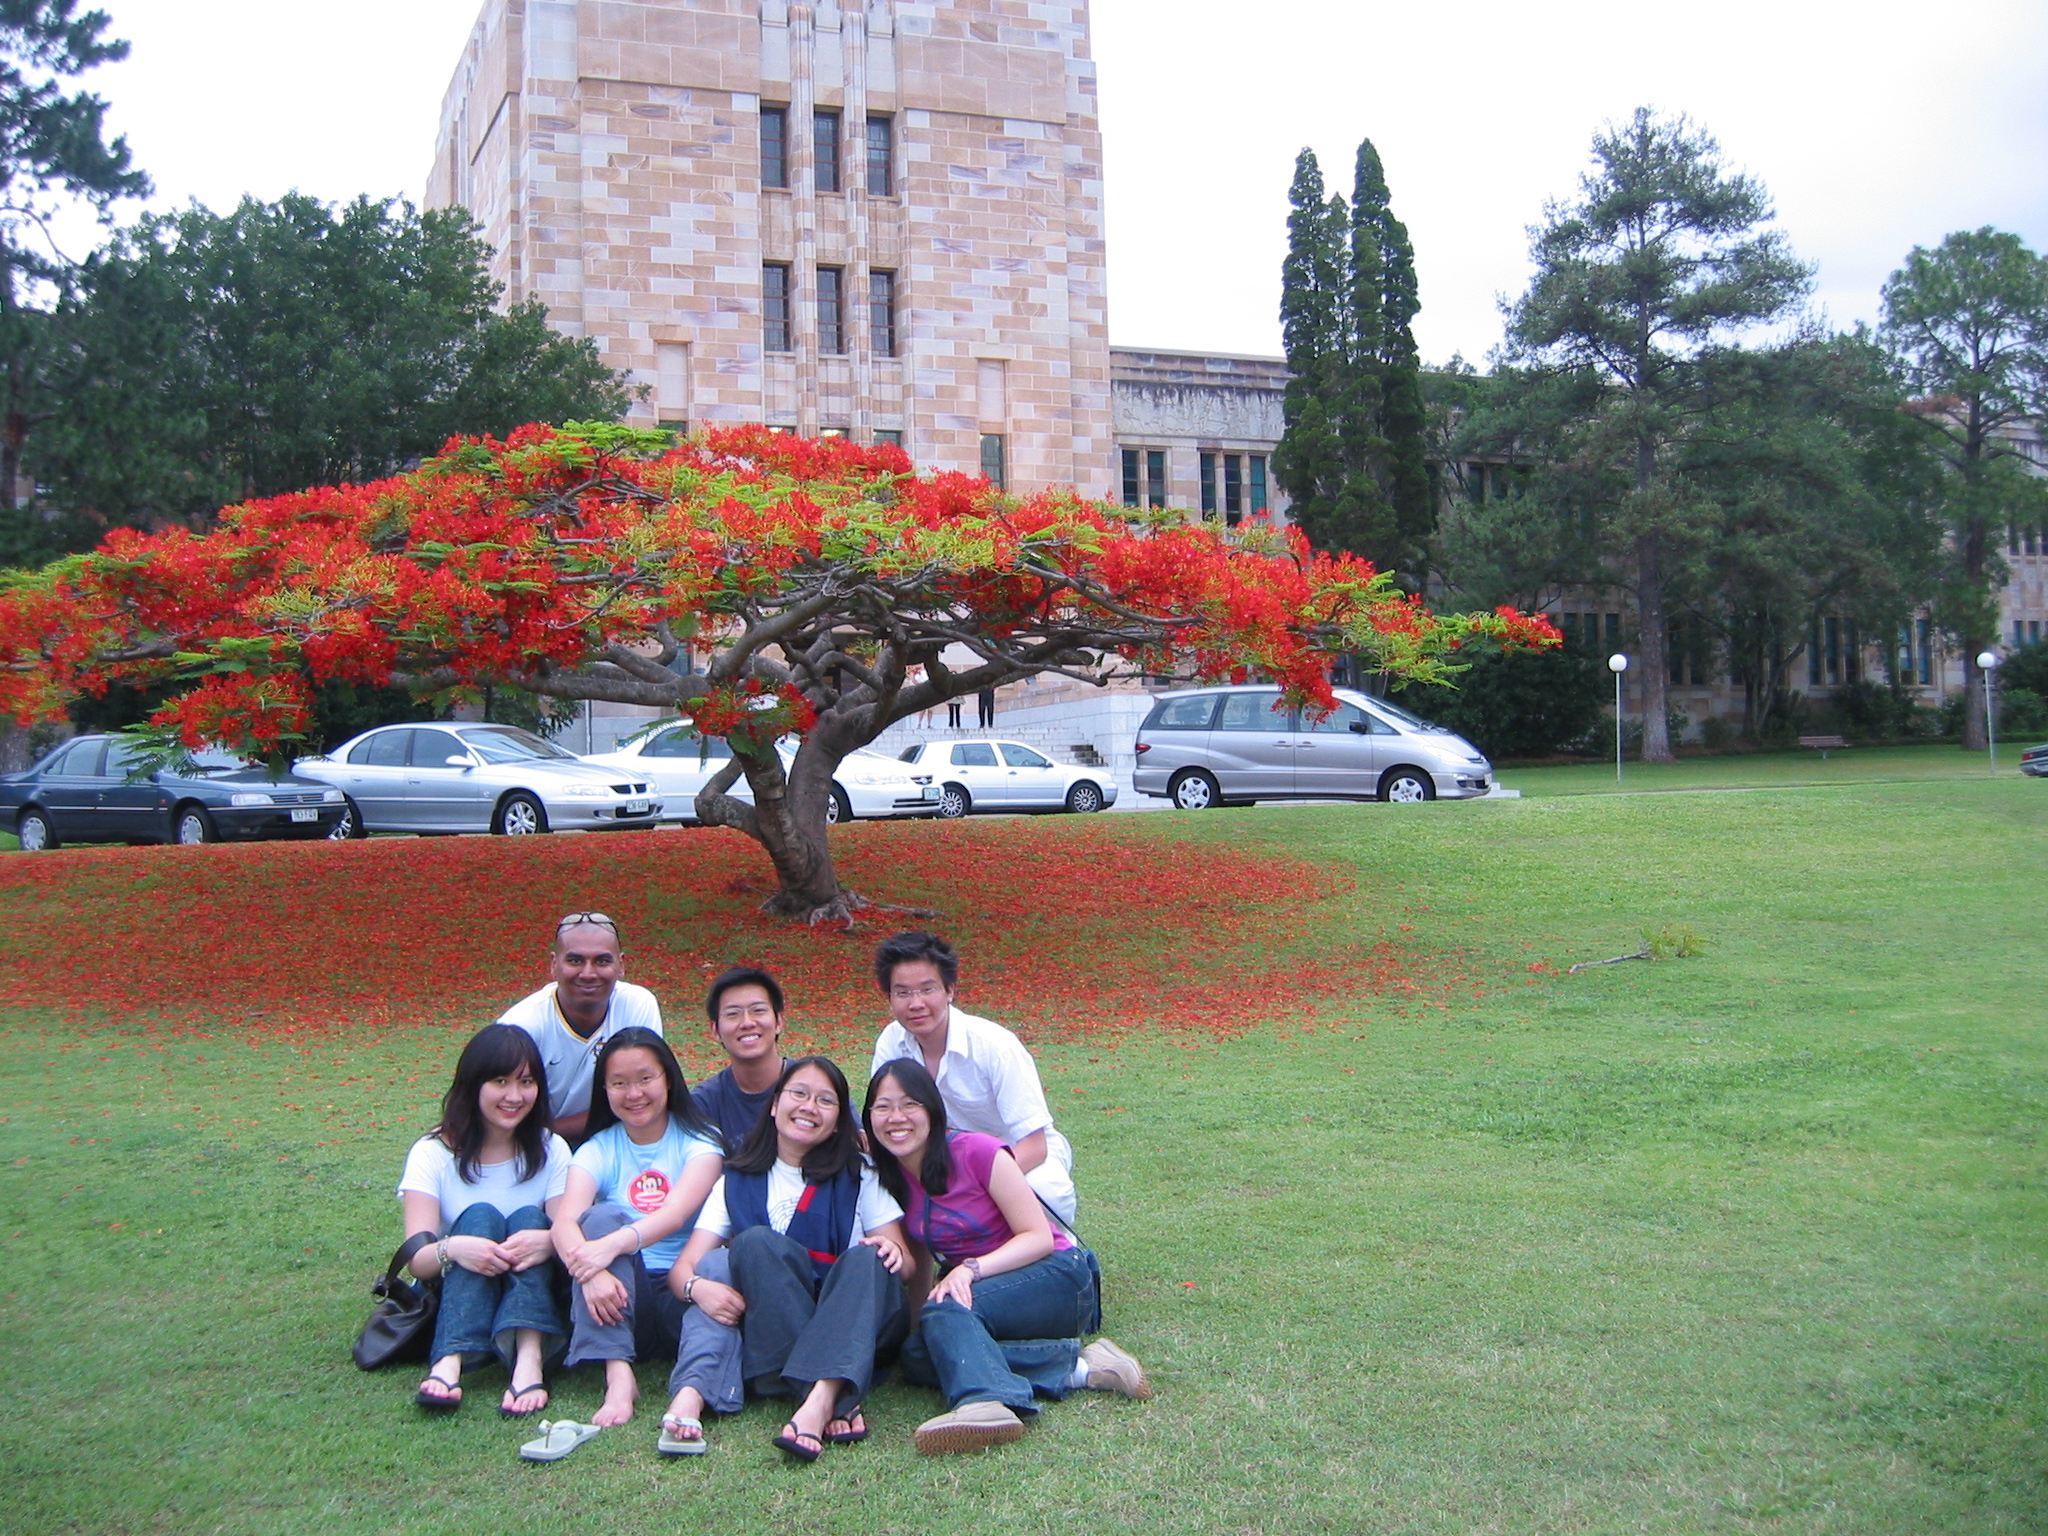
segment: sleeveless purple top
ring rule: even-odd
[[[908,1233],[941,1259],[955,1263],[992,1253],[1015,1235],[989,1190],[990,1175],[997,1154],[1008,1149],[998,1138],[980,1133],[948,1133],[948,1147],[953,1161],[949,1189],[939,1199],[932,1199],[914,1177],[907,1180],[906,1222]],[[1056,1222],[1051,1222],[1055,1252],[1070,1248],[1072,1243]]]

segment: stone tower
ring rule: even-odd
[[[540,298],[558,330],[595,340],[607,361],[650,387],[637,419],[703,426],[752,422],[901,442],[920,466],[1000,474],[1012,490],[1072,484],[1090,496],[1111,494],[1114,462],[1104,278],[1100,152],[1087,0],[485,0],[445,101],[427,203],[470,210],[497,252],[495,273],[512,299]]]

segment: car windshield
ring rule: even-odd
[[[488,763],[507,763],[538,758],[543,759],[576,761],[575,755],[553,743],[517,727],[494,726],[466,729],[460,732],[463,741]]]
[[[1384,716],[1418,731],[1443,732],[1445,728],[1401,708],[1382,698],[1372,698],[1370,705],[1371,709]]]

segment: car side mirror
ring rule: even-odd
[[[444,759],[446,765],[467,768],[475,767],[474,762],[469,756],[458,754],[451,754]]]
[[[1373,722],[1364,720],[1357,720],[1350,723],[1349,728],[1352,733],[1359,734],[1373,734]]]

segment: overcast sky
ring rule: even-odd
[[[1501,336],[1497,300],[1525,282],[1527,231],[1547,200],[1572,194],[1594,129],[1642,104],[1690,115],[1720,138],[1728,162],[1766,182],[1794,248],[1819,265],[1817,302],[1837,326],[1875,317],[1878,287],[1912,245],[1936,243],[1947,231],[1990,223],[2048,247],[2048,7],[2039,0],[1723,0],[1711,7],[1646,0],[1466,0],[1456,5],[1324,0],[1093,0],[1106,153],[1112,340],[1128,345],[1276,354],[1278,274],[1293,157],[1306,144],[1345,190],[1357,140],[1372,137],[1417,248],[1423,308],[1416,327],[1424,357],[1482,359]],[[130,60],[88,76],[159,189],[156,205],[230,205],[244,192],[271,199],[294,187],[325,198],[421,192],[442,95],[479,0],[96,0],[134,47]]]

